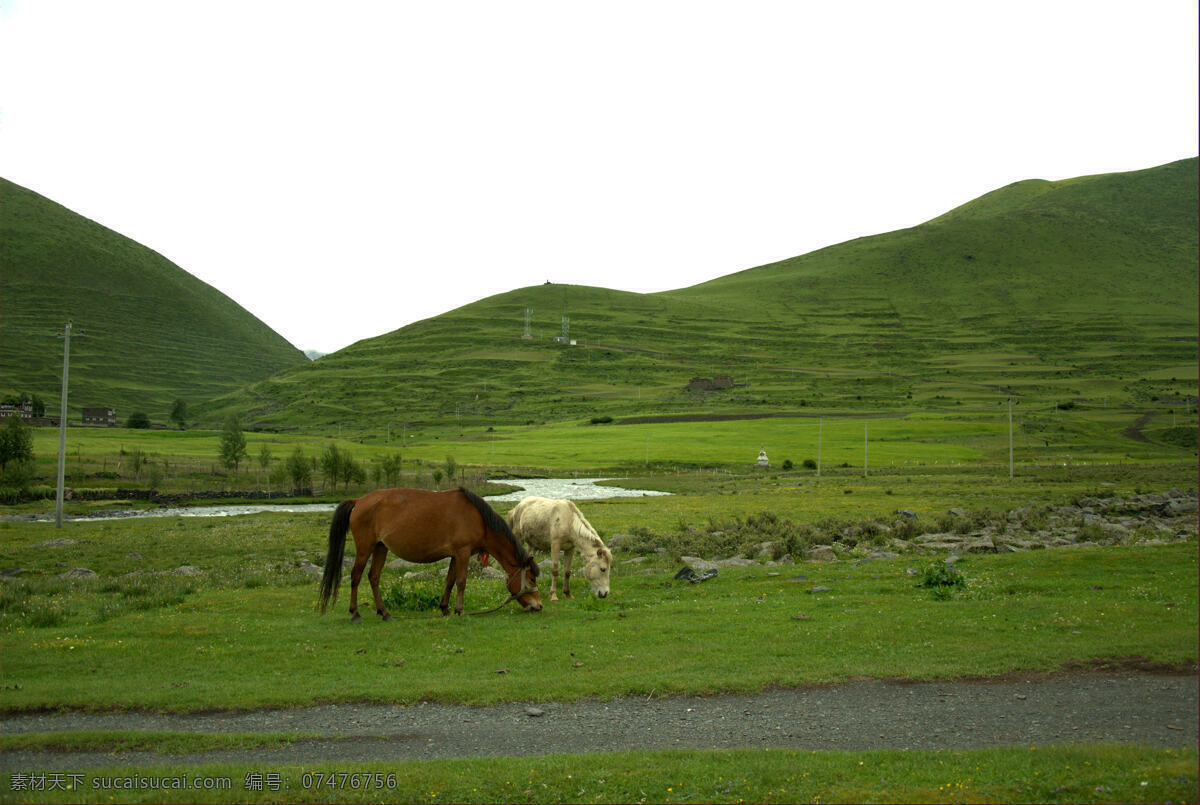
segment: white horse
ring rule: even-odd
[[[507,519],[512,532],[533,550],[549,550],[552,563],[550,601],[557,602],[556,583],[559,572],[560,551],[565,555],[564,596],[571,597],[570,588],[571,564],[574,552],[578,549],[583,563],[583,574],[598,597],[604,598],[609,594],[612,562],[612,553],[603,543],[596,531],[572,501],[527,496],[508,513]]]

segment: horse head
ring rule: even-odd
[[[604,546],[597,547],[595,556],[586,562],[582,570],[583,575],[590,583],[593,593],[601,598],[608,597],[610,586],[610,577],[613,558],[611,550]]]
[[[542,603],[537,584],[537,580],[540,570],[532,554],[527,554],[524,559],[514,571],[507,576],[507,587],[511,594],[523,608],[526,612],[536,612],[542,610]]]

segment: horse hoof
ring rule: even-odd
[[[355,623],[362,620],[360,613],[356,612],[352,614],[351,621]]]
[[[389,621],[393,620],[393,618],[390,613],[382,613],[382,619],[385,621]]]
[[[550,599],[550,602],[556,602],[559,600],[557,596],[558,595],[551,595]]]

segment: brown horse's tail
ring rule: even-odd
[[[327,554],[320,589],[318,603],[322,615],[332,599],[336,600],[337,591],[341,581],[346,535],[349,529],[350,516],[356,502],[353,498],[340,503],[334,513],[330,528]]]

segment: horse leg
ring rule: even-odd
[[[465,585],[469,563],[469,552],[466,557],[457,563],[457,571],[456,578],[457,594],[456,599],[455,614],[460,616],[464,614],[464,597]]]
[[[560,554],[561,546],[551,538],[551,558],[552,564],[551,568],[550,589],[550,602],[557,602],[558,598],[556,592],[556,583],[559,573]]]
[[[449,601],[452,589],[456,579],[457,573],[457,561],[456,557],[451,557],[445,585],[444,592],[439,605],[443,616],[449,615]]]
[[[383,604],[380,588],[380,580],[388,549],[381,541],[376,545],[372,554],[371,566],[368,575],[372,590],[377,613],[386,621],[390,621],[392,617]]]
[[[352,622],[357,622],[361,620],[361,616],[358,611],[357,602],[357,596],[358,586],[365,566],[370,553],[358,552],[351,573],[351,597],[349,610]]]
[[[570,587],[571,567],[574,550],[574,544],[568,544],[564,550],[565,559],[564,560],[564,581],[563,586],[564,592],[564,596],[568,598],[573,598],[570,592]]]

